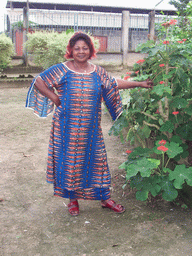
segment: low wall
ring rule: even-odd
[[[98,53],[97,56],[97,58],[92,61],[94,63],[102,66],[103,64],[104,66],[111,65],[118,66],[123,64],[123,54],[121,53]],[[133,52],[129,52],[131,53],[128,53],[127,66],[131,68],[137,61],[146,57],[148,55],[146,54],[137,53]]]
[[[110,66],[121,66],[123,63],[123,54],[121,53],[98,53],[96,59],[91,60],[93,63],[98,65],[105,66],[109,65]],[[29,62],[29,67],[27,68],[23,66],[23,61],[22,57],[20,58],[13,58],[11,64],[12,67],[4,71],[5,75],[7,73],[16,73],[17,71],[21,73],[40,73],[38,72],[43,70],[42,69],[35,66],[30,57]],[[128,53],[127,66],[131,68],[138,60],[142,59],[148,55],[144,54],[138,53],[133,52],[129,52],[131,53]]]

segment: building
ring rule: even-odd
[[[141,9],[105,6],[84,5],[57,3],[45,3],[29,2],[29,31],[42,30],[52,30],[60,32],[73,28],[75,31],[82,30],[80,31],[90,32],[95,38],[99,39],[100,45],[99,51],[103,53],[122,53],[122,21],[123,17],[122,13],[127,11],[130,15],[129,23],[127,27],[129,31],[128,46],[129,51],[135,51],[135,49],[138,44],[147,40],[147,36],[149,32],[149,13],[153,10],[145,9]],[[14,1],[8,1],[6,6],[7,10],[7,31],[15,44],[16,54],[21,57],[23,53],[23,10],[26,9],[26,2]],[[162,21],[163,16],[160,11],[156,11],[156,22]],[[165,11],[165,14],[170,16],[175,15],[175,11]]]

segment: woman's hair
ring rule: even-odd
[[[93,43],[92,39],[86,34],[82,32],[76,32],[70,39],[68,44],[67,46],[66,55],[65,53],[65,58],[68,59],[73,58],[73,56],[72,51],[74,46],[78,40],[83,40],[88,46],[90,50],[90,55],[89,59],[95,58],[96,56],[96,50]]]

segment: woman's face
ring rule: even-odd
[[[90,55],[90,51],[89,47],[84,40],[78,40],[75,44],[72,50],[72,53],[73,57],[76,62],[81,62],[81,63],[85,62],[89,59]]]

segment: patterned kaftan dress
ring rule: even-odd
[[[48,151],[47,172],[47,181],[54,184],[54,195],[66,198],[105,200],[110,199],[110,175],[107,160],[107,156],[101,128],[101,103],[103,98],[113,120],[114,120],[122,113],[122,105],[117,85],[116,80],[107,74],[106,70],[96,65],[93,72],[88,73],[78,73],[69,69],[64,63],[60,63],[51,67],[40,74],[41,78],[50,89],[56,89],[62,104],[54,111]],[[53,109],[53,103],[46,97],[41,94],[34,86],[35,80],[34,80],[29,90],[26,103],[26,107],[32,108],[35,114],[45,118]]]

